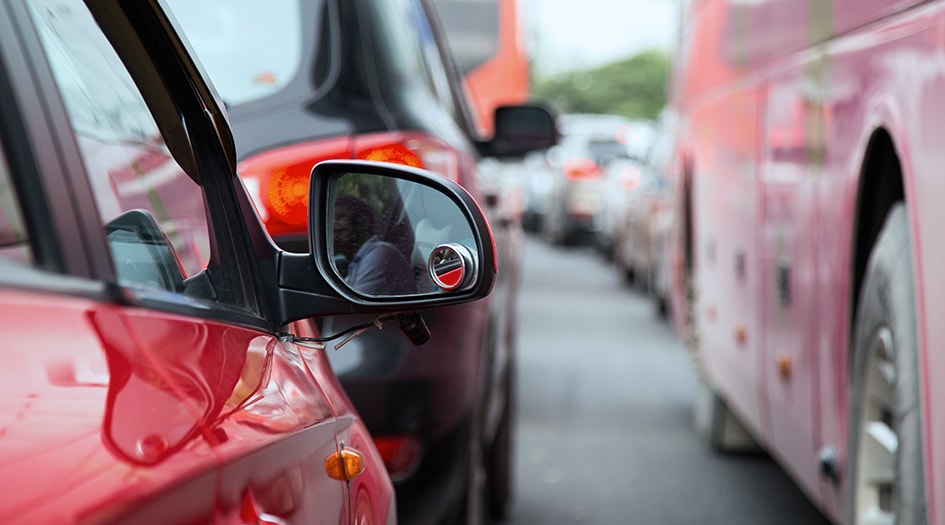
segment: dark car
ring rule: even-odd
[[[308,245],[303,253],[288,253],[272,243],[236,173],[237,158],[226,113],[157,1],[3,0],[0,4],[0,327],[3,336],[0,399],[0,521],[25,524],[364,523],[395,523],[394,489],[376,448],[329,366],[324,344],[343,333],[318,333],[314,321],[328,314],[357,313],[373,316],[364,329],[402,330],[418,342],[426,336],[416,312],[485,298],[495,283],[496,259],[487,221],[470,195],[456,184],[430,172],[383,163],[344,161],[308,165],[312,181],[300,190],[308,196]],[[369,210],[400,210],[404,215],[402,234],[415,240],[414,252],[426,262],[409,289],[384,296],[348,282],[349,269],[339,263],[337,212],[358,187],[373,190]],[[447,222],[451,230],[435,238],[420,225],[433,220]],[[390,251],[374,253],[375,264],[391,268],[397,259]]]
[[[307,250],[305,190],[311,164],[324,159],[372,159],[423,167],[461,185],[486,206],[498,249],[498,281],[490,298],[462,306],[436,309],[422,314],[433,334],[427,343],[418,347],[395,330],[371,331],[329,352],[330,363],[367,424],[395,482],[400,520],[406,523],[429,523],[462,516],[476,522],[488,502],[493,515],[501,515],[508,500],[516,306],[522,236],[520,224],[493,215],[502,206],[493,195],[484,195],[477,179],[477,163],[481,156],[515,156],[552,145],[555,135],[552,117],[541,108],[501,107],[496,116],[496,138],[488,143],[477,138],[458,73],[451,60],[430,5],[426,0],[295,0],[260,3],[177,0],[172,6],[225,103],[233,126],[242,177],[270,234],[285,250]],[[403,216],[394,208],[374,217],[372,234],[401,250],[403,256],[421,272],[410,238],[403,236]],[[335,332],[371,319],[334,317],[322,323],[322,331]],[[432,220],[422,226],[430,239],[450,234],[447,222]]]

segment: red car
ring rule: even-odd
[[[427,336],[415,312],[484,298],[495,283],[496,258],[489,227],[476,202],[460,186],[423,170],[370,162],[324,162],[312,170],[311,184],[301,189],[310,202],[308,252],[287,253],[271,242],[236,174],[235,146],[224,109],[157,1],[5,0],[0,3],[0,332],[3,341],[0,383],[0,521],[7,523],[394,523],[396,511],[391,482],[373,442],[325,360],[324,344],[344,333],[318,334],[314,322],[322,316],[346,313],[370,314],[372,321],[361,329],[397,325],[415,341]],[[416,292],[387,296],[363,294],[336,262],[334,207],[354,188],[375,188],[375,205],[400,208],[409,219],[404,225],[427,264],[417,276]],[[430,219],[431,204],[452,222],[453,233],[431,245],[418,224]],[[383,266],[395,263],[382,253],[374,258]]]

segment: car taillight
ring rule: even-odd
[[[239,172],[263,222],[271,235],[304,233],[307,229],[309,181],[312,167],[320,161],[334,159],[354,159],[390,162],[430,170],[459,183],[459,160],[455,150],[441,140],[417,132],[390,132],[368,135],[325,139],[282,147],[257,154],[240,163]]]
[[[619,184],[624,190],[629,192],[635,190],[639,183],[642,175],[640,168],[634,166],[626,166],[620,170],[619,177]]]
[[[377,448],[391,478],[396,481],[403,479],[410,475],[416,468],[422,455],[423,448],[422,443],[418,437],[411,435],[390,435],[386,436],[375,436],[374,440]]]
[[[566,177],[571,180],[583,180],[597,178],[600,174],[600,168],[596,163],[590,160],[581,158],[571,158],[564,162],[563,167],[563,171]]]
[[[459,170],[459,160],[456,150],[445,142],[432,136],[416,132],[391,132],[355,137],[354,142],[355,159],[372,160],[397,163],[425,169],[446,177],[456,183],[460,183]]]
[[[342,137],[282,147],[254,155],[240,163],[238,170],[264,224],[271,235],[304,233],[307,229],[309,180],[313,166],[319,162],[331,159],[347,159],[351,157],[351,142],[349,138]]]

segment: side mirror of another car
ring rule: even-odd
[[[496,109],[494,115],[494,137],[489,141],[479,143],[480,151],[485,155],[505,158],[510,157],[521,157],[530,152],[547,149],[557,144],[559,136],[554,118],[550,112],[542,106],[532,105],[517,105],[513,106],[501,106]]]
[[[471,301],[487,296],[493,287],[497,269],[495,246],[490,228],[476,201],[459,185],[431,172],[390,163],[333,160],[319,163],[313,168],[309,196],[309,254],[281,253],[279,284],[284,322],[317,315],[417,311],[432,307]]]

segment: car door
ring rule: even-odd
[[[4,151],[16,153],[2,215],[9,218],[18,207],[25,227],[12,228],[11,264],[23,275],[0,291],[5,339],[28,349],[3,371],[6,381],[17,446],[0,445],[4,500],[0,512],[8,521],[55,522],[228,523],[341,521],[346,512],[344,483],[328,476],[324,462],[340,450],[335,435],[339,422],[297,348],[276,338],[263,316],[253,266],[240,253],[240,222],[225,212],[235,206],[214,182],[213,164],[200,157],[215,153],[195,150],[185,133],[166,131],[182,121],[199,130],[200,107],[162,98],[148,74],[157,71],[138,36],[155,46],[163,45],[161,24],[147,4],[125,6],[120,17],[107,3],[72,0],[32,0],[11,5],[9,17],[25,53],[6,63],[29,65],[9,74],[22,101],[17,114],[28,129],[17,129],[5,111]]]
[[[117,291],[96,274],[95,267],[109,260],[102,228],[89,193],[77,192],[70,182],[71,175],[84,177],[73,131],[56,96],[56,88],[43,73],[43,55],[33,23],[35,13],[19,2],[0,4],[0,168],[0,353],[0,518],[6,523],[66,523],[93,522],[183,523],[206,522],[213,519],[219,468],[214,452],[202,442],[200,428],[188,405],[185,386],[157,359],[151,359],[150,345],[129,338],[127,326],[115,322],[127,308],[119,304]],[[93,224],[100,244],[87,243],[88,225]]]

